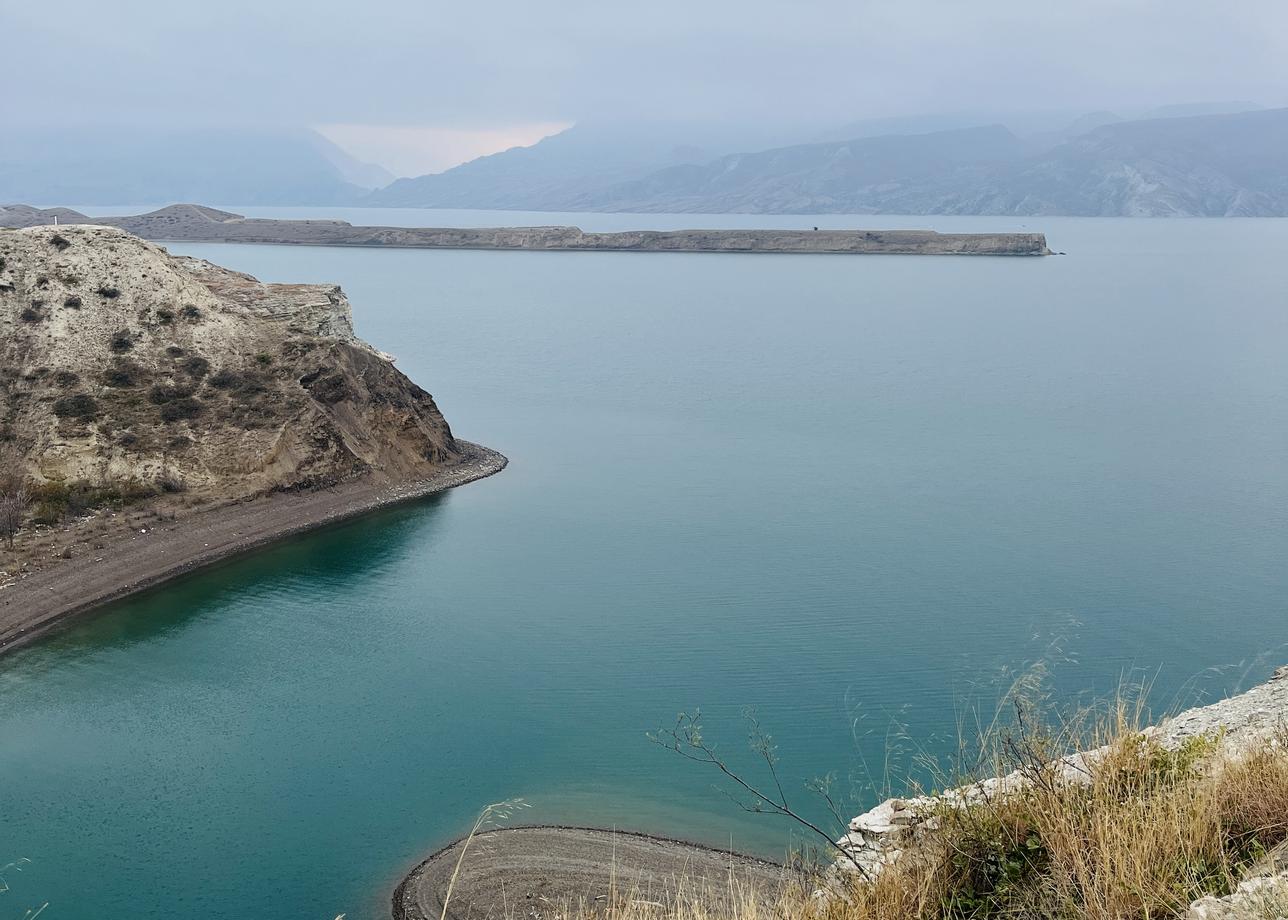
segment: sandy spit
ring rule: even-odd
[[[458,862],[461,868],[448,902],[447,917],[453,920],[505,920],[559,916],[561,906],[583,903],[594,913],[608,914],[610,906],[633,901],[652,906],[665,906],[700,894],[715,904],[725,899],[756,898],[771,906],[790,879],[785,867],[747,856],[687,842],[624,831],[580,827],[536,826],[492,830],[475,838],[461,861],[462,839],[451,843],[415,867],[395,890],[391,904],[393,920],[439,920],[443,912],[443,900]]]
[[[55,566],[0,586],[0,656],[100,606],[225,559],[251,551],[287,537],[379,509],[420,498],[493,475],[506,467],[508,458],[485,447],[457,439],[463,459],[422,480],[393,483],[359,479],[329,489],[305,493],[277,493],[199,510],[174,522],[161,523],[115,541],[67,566]]]

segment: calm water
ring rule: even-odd
[[[828,770],[870,800],[867,777],[881,782],[892,725],[902,725],[932,753],[949,749],[960,709],[993,696],[999,674],[1046,657],[1060,692],[1108,692],[1125,676],[1152,677],[1158,705],[1228,690],[1288,656],[1288,221],[1142,221],[520,215],[381,211],[344,215],[355,221],[421,223],[575,222],[583,226],[836,225],[1041,228],[1068,257],[1032,260],[378,251],[234,246],[173,246],[270,280],[340,281],[356,306],[358,330],[433,392],[458,434],[499,448],[513,459],[504,474],[429,501],[314,534],[137,598],[0,664],[0,857],[36,860],[3,898],[13,907],[51,900],[48,918],[382,918],[390,886],[418,856],[461,831],[480,805],[516,795],[533,802],[532,820],[583,821],[665,831],[776,854],[790,841],[787,827],[739,813],[702,772],[648,743],[644,733],[699,705],[724,749],[746,764],[739,708],[753,704],[779,742],[791,791]],[[896,767],[914,752],[894,741]]]

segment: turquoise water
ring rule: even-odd
[[[949,751],[965,707],[988,704],[1003,673],[1045,658],[1060,693],[1110,692],[1124,676],[1151,679],[1160,707],[1258,680],[1288,652],[1288,221],[1112,221],[1026,220],[1069,256],[1040,260],[379,251],[239,246],[172,246],[270,280],[339,281],[355,305],[359,331],[433,392],[458,434],[504,451],[513,462],[503,474],[422,503],[314,533],[128,601],[0,664],[0,859],[33,858],[0,908],[51,901],[48,918],[382,918],[393,883],[421,855],[461,831],[482,804],[521,795],[534,805],[527,818],[638,827],[778,854],[791,840],[787,826],[739,812],[702,771],[651,745],[644,733],[700,705],[713,739],[749,768],[739,710],[752,704],[778,741],[790,792],[829,770],[870,805],[870,786],[917,754]],[[539,222],[599,227],[693,225],[695,217],[537,214]],[[826,218],[829,223],[963,228],[1017,225],[1002,219]],[[506,215],[411,212],[402,223],[533,222]],[[812,225],[822,218],[700,217],[704,225]],[[385,210],[348,218],[393,222]]]

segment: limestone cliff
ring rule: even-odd
[[[90,225],[0,230],[0,441],[17,445],[35,482],[132,483],[223,499],[327,485],[364,475],[392,480],[423,475],[458,458],[460,451],[432,398],[354,334],[349,304],[338,286],[269,284],[200,260],[177,257],[120,229]]]

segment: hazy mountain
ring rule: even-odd
[[[321,155],[332,165],[342,180],[354,186],[365,189],[373,190],[382,188],[395,181],[397,177],[386,168],[378,164],[365,162],[356,158],[323,136],[314,132],[309,132],[309,138]]]
[[[829,129],[811,138],[802,138],[801,142],[816,143],[843,142],[887,135],[919,135],[961,130],[996,124],[1006,124],[1005,119],[999,116],[974,113],[960,114],[918,115],[860,119]],[[1023,132],[1010,125],[1006,126],[1018,135]]]
[[[1151,119],[1189,117],[1224,114],[1234,114],[1253,111],[1262,111],[1265,107],[1249,101],[1225,101],[1221,102],[1191,103],[1170,104],[1153,108],[1139,116],[1140,119]]]
[[[604,210],[724,212],[1042,214],[1131,216],[1288,216],[1288,108],[1228,114],[1121,122],[1103,125],[1036,154],[1001,127],[799,146],[723,157],[706,165],[670,168],[580,199],[579,206]]]
[[[1288,216],[1288,108],[1232,114],[1136,121],[1104,126],[1000,173],[977,188],[963,193],[956,210],[963,213],[1102,215],[1108,216]]]
[[[729,151],[784,143],[789,136],[771,129],[684,124],[631,124],[593,123],[577,125],[528,147],[519,147],[479,158],[437,174],[401,179],[373,194],[364,203],[381,206],[539,210],[560,210],[584,195],[677,164],[701,163]]]
[[[102,205],[187,200],[272,205],[340,204],[356,201],[365,193],[355,179],[375,177],[373,173],[314,133],[305,131],[186,129],[165,130],[120,126],[102,126],[83,128],[12,128],[0,133],[0,201],[32,201],[44,203]]]
[[[896,135],[796,146],[722,157],[703,165],[673,167],[577,200],[577,206],[626,211],[675,211],[804,213],[926,210],[930,200],[953,201],[958,189],[979,183],[996,165],[1017,160],[1023,155],[1020,141],[1002,125],[916,135]]]
[[[1022,137],[1025,152],[1029,154],[1042,153],[1076,137],[1084,135],[1104,125],[1120,123],[1124,120],[1122,116],[1108,111],[1098,111],[1081,115],[1059,129],[1031,133]]]

